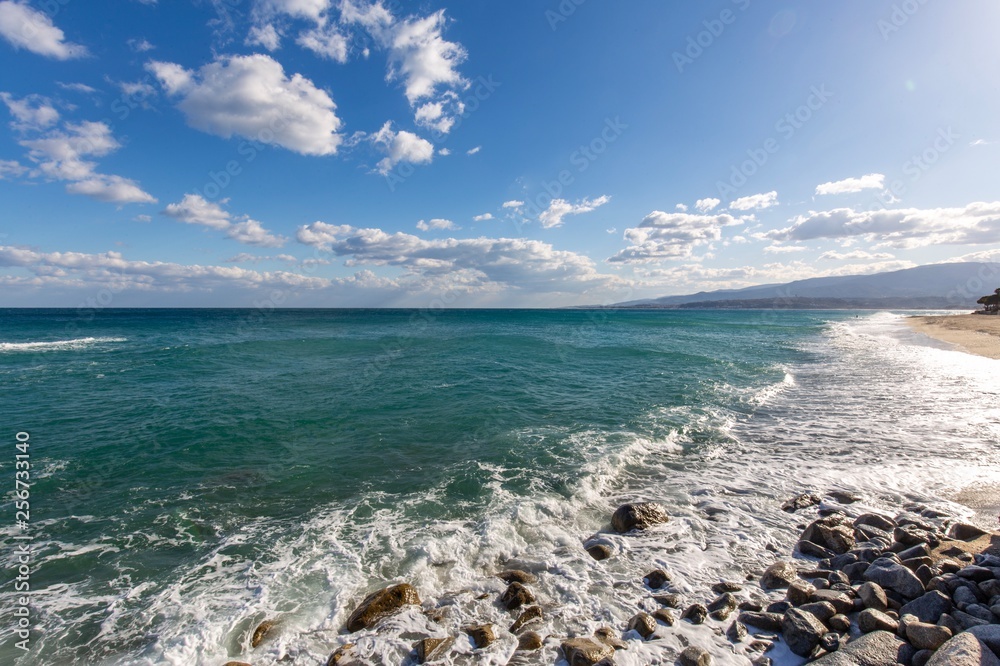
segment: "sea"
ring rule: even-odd
[[[843,490],[863,496],[857,507],[893,514],[915,503],[981,524],[995,520],[953,501],[962,489],[1000,483],[1000,361],[977,357],[909,331],[902,312],[603,310],[0,310],[0,481],[3,485],[0,664],[48,664],[220,666],[233,659],[259,666],[324,663],[345,642],[363,664],[414,664],[413,643],[424,635],[458,637],[444,664],[507,664],[518,641],[507,629],[515,616],[496,602],[505,585],[495,574],[510,567],[531,572],[544,619],[532,626],[546,641],[539,663],[557,663],[560,637],[586,635],[603,625],[622,632],[631,615],[659,607],[641,578],[657,567],[673,576],[669,588],[691,602],[712,600],[711,584],[724,580],[746,583],[740,599],[762,594],[751,579],[778,557],[790,557],[799,533],[816,509],[791,516],[780,505],[798,493]],[[750,664],[746,644],[734,646],[721,634],[729,623],[663,625],[652,642],[627,632],[618,665],[671,664],[688,643],[709,649],[717,664]],[[399,581],[414,585],[423,603],[394,616],[375,629],[347,634],[344,621],[366,593]],[[608,522],[617,505],[636,501],[659,501],[672,516],[670,522],[640,534],[616,535]],[[475,650],[462,628],[492,623],[498,640],[486,650]],[[250,634],[264,620],[276,623],[263,642],[252,648]],[[779,664],[802,663],[779,642],[769,654]],[[583,543],[605,543],[615,556],[596,562]]]

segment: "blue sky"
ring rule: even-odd
[[[579,0],[434,1],[300,0],[0,0],[0,284],[0,306],[411,306],[554,306],[610,302],[827,275],[869,273],[949,260],[1000,260],[1000,96],[995,28],[1000,22],[1000,5],[990,0],[849,0],[833,3],[721,0],[700,3]]]

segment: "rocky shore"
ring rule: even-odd
[[[539,576],[516,569],[495,573],[505,586],[493,602],[509,614],[510,625],[468,624],[458,633],[446,632],[439,604],[422,602],[415,588],[402,582],[368,594],[348,617],[343,631],[349,634],[366,629],[385,630],[385,621],[409,607],[442,624],[439,635],[412,636],[412,650],[404,665],[443,662],[476,664],[505,633],[517,640],[507,664],[567,663],[571,666],[611,666],[622,651],[663,638],[686,623],[710,625],[718,639],[728,641],[734,655],[756,666],[770,666],[774,651],[823,666],[1000,666],[1000,534],[986,532],[922,505],[908,505],[894,515],[872,512],[851,493],[833,490],[824,496],[811,492],[789,499],[782,507],[803,530],[794,551],[738,581],[721,580],[696,596],[675,591],[670,573],[661,568],[652,569],[641,580],[648,597],[635,600],[636,613],[622,626],[602,626],[589,635],[543,636],[535,630],[551,609],[540,604],[532,588]],[[623,504],[610,518],[611,530],[629,538],[671,520],[665,508],[653,503]],[[650,663],[707,666],[714,662],[709,650],[682,640],[683,650],[664,644],[661,657]],[[346,642],[329,655],[325,666],[359,666],[373,662],[356,652],[354,643]],[[280,622],[266,620],[247,636],[253,648],[280,630]],[[581,546],[598,562],[615,556],[599,538],[583,539]],[[224,666],[250,666],[238,660]],[[658,609],[647,613],[651,600]]]

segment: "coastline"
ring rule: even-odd
[[[936,340],[955,345],[968,353],[993,359],[1000,359],[1000,316],[965,314],[967,315],[950,315],[916,316],[906,318],[905,322],[916,332],[921,333]]]

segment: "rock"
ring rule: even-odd
[[[800,610],[808,612],[817,617],[820,621],[825,623],[831,619],[837,612],[833,605],[828,602],[813,602],[799,606]]]
[[[787,588],[791,582],[798,579],[797,570],[795,566],[790,562],[784,561],[779,561],[770,565],[765,571],[761,577],[760,582],[761,587],[766,590],[774,589]]]
[[[659,604],[672,608],[680,609],[683,604],[683,599],[680,594],[673,594],[657,595],[652,598]]]
[[[943,614],[940,618],[937,623],[940,626],[944,626],[950,629],[953,635],[956,635],[966,629],[949,614]]]
[[[990,623],[961,611],[957,610],[953,610],[949,616],[961,626],[963,630],[970,630],[976,627],[990,624]]]
[[[888,558],[879,558],[872,563],[863,575],[864,579],[878,584],[886,590],[894,590],[905,598],[912,599],[919,597],[924,593],[924,586],[911,570]]]
[[[967,632],[974,636],[991,650],[995,653],[1000,652],[1000,625],[986,625],[974,627]]]
[[[657,609],[652,614],[653,618],[667,626],[672,626],[676,623],[676,619],[670,611],[666,609]]]
[[[910,663],[915,650],[905,641],[891,633],[883,631],[877,631],[864,635],[841,646],[838,651],[824,656],[813,662],[812,666],[893,666]]]
[[[519,651],[532,651],[540,649],[543,645],[542,637],[536,632],[532,631],[527,631],[519,636],[518,644],[516,650]]]
[[[949,529],[947,534],[950,538],[961,541],[971,541],[979,538],[988,535],[989,533],[972,525],[961,523],[954,523]]]
[[[951,598],[937,590],[933,590],[902,606],[899,613],[915,615],[922,622],[936,624],[942,614],[951,612],[952,606]]]
[[[657,626],[655,619],[647,613],[641,612],[635,615],[628,621],[627,628],[628,631],[634,631],[639,634],[642,638],[647,640],[655,633]]]
[[[956,606],[960,609],[963,610],[970,605],[977,604],[979,600],[974,591],[968,586],[963,585],[955,588],[952,597]]]
[[[467,627],[464,630],[470,637],[476,649],[481,649],[487,647],[497,639],[492,625],[486,624],[484,625],[475,625]]]
[[[799,510],[804,509],[819,504],[822,500],[818,495],[810,493],[803,493],[784,502],[781,507],[782,510],[789,513],[794,513]]]
[[[923,564],[914,571],[915,575],[919,578],[927,590],[927,586],[935,575],[935,572],[930,565]]]
[[[923,622],[911,622],[906,624],[906,637],[913,646],[919,650],[936,650],[953,636],[949,628]]]
[[[734,620],[726,630],[726,635],[729,640],[735,643],[743,642],[748,636],[748,629],[743,623],[738,620]]]
[[[626,533],[636,529],[643,530],[669,521],[669,515],[663,507],[657,504],[648,502],[644,503],[627,504],[620,506],[613,515],[611,521],[612,528],[619,533]]]
[[[599,543],[585,546],[585,549],[595,560],[600,561],[608,559],[612,557],[614,553],[613,549],[609,545]]]
[[[509,584],[516,582],[523,584],[529,584],[537,582],[537,576],[531,573],[520,570],[506,570],[497,574],[497,577]]]
[[[844,593],[834,589],[828,590],[817,590],[811,597],[811,601],[816,602],[826,602],[832,604],[837,613],[848,614],[854,610],[854,603],[852,599]]]
[[[744,600],[739,603],[737,608],[742,611],[747,611],[760,612],[763,608],[763,604],[759,600],[756,599],[752,600]]]
[[[870,542],[876,539],[884,540],[887,543],[892,543],[891,527],[888,531],[869,525],[856,525],[854,528],[856,539],[857,541]]]
[[[853,492],[838,490],[831,490],[826,494],[840,504],[852,504],[860,501],[863,499],[861,495]]]
[[[543,619],[543,615],[541,607],[537,606],[530,606],[525,608],[519,616],[510,627],[509,631],[516,634],[522,628],[529,623]]]
[[[689,646],[683,651],[679,657],[678,662],[681,666],[709,666],[713,663],[711,655],[705,649],[695,646]]]
[[[837,614],[830,618],[828,623],[831,629],[841,633],[845,633],[850,630],[851,622],[848,616],[841,614]]]
[[[864,604],[866,608],[870,608],[884,613],[888,608],[886,595],[882,587],[876,583],[870,582],[866,582],[857,588],[857,594]]]
[[[855,544],[854,530],[844,525],[832,524],[829,519],[820,519],[810,524],[800,536],[800,541],[806,541],[811,542],[836,554],[842,554],[851,550]]]
[[[963,568],[956,573],[961,578],[973,581],[977,583],[981,583],[986,581],[995,579],[996,577],[991,569],[981,566],[971,565]]]
[[[417,662],[421,664],[441,658],[449,651],[454,643],[454,638],[450,637],[428,637],[419,641],[414,645],[417,655]]]
[[[866,513],[857,517],[853,522],[853,527],[866,526],[871,526],[889,533],[898,525],[893,519],[874,513]]]
[[[857,621],[860,631],[867,634],[876,631],[883,631],[896,632],[899,624],[896,620],[884,613],[873,609],[866,609],[858,615]]]
[[[850,577],[845,574],[841,571],[832,571],[829,575],[827,579],[829,584],[834,585],[839,583],[849,585],[850,583]]]
[[[744,611],[739,614],[739,621],[745,624],[767,631],[777,632],[782,630],[782,622],[783,616],[779,614],[763,612]]]
[[[603,626],[595,630],[593,636],[602,643],[611,647],[616,650],[627,649],[628,645],[620,638],[615,630],[607,626]]]
[[[770,613],[776,613],[782,615],[794,606],[788,600],[781,600],[783,601],[773,602],[767,606],[766,611]]]
[[[991,599],[995,596],[1000,596],[1000,580],[989,580],[978,584],[978,587],[986,599]]]
[[[819,647],[826,652],[830,653],[838,651],[843,641],[842,637],[837,632],[828,632],[821,637]]]
[[[988,623],[992,623],[996,621],[996,619],[992,612],[987,608],[979,604],[971,604],[966,607],[965,612],[967,614],[982,620]]]
[[[991,649],[985,645],[970,632],[957,634],[938,649],[934,656],[927,662],[927,666],[1000,666],[1000,661]]]
[[[512,582],[500,597],[501,603],[509,610],[514,610],[524,605],[534,603],[536,600],[531,591],[519,582]]]
[[[711,586],[711,590],[716,594],[731,593],[741,592],[742,586],[737,583],[729,581],[722,581]]]
[[[914,525],[905,525],[893,529],[893,537],[895,541],[907,547],[914,546],[923,543],[933,544],[937,542],[932,534]]]
[[[809,657],[819,644],[820,640],[827,630],[823,624],[812,614],[793,608],[786,613],[782,621],[782,635],[790,650],[801,657]]]
[[[651,589],[659,589],[671,581],[672,577],[667,573],[661,569],[657,569],[645,575],[643,579]]]
[[[934,654],[934,652],[930,650],[919,650],[914,655],[911,662],[911,666],[925,666]]]
[[[346,625],[349,632],[353,632],[370,627],[380,619],[397,612],[407,605],[420,605],[420,599],[415,589],[406,583],[388,587],[368,595],[348,618]]]
[[[245,662],[237,661],[229,661],[224,664],[224,666],[251,666],[251,665]]]
[[[256,627],[251,636],[250,642],[251,648],[256,648],[264,641],[274,636],[278,627],[277,621],[265,620]]]
[[[613,657],[614,653],[613,648],[592,638],[583,637],[564,640],[561,644],[560,648],[566,660],[570,666],[594,666],[603,659]]]
[[[707,605],[707,610],[715,617],[715,613],[724,613],[723,617],[715,619],[724,619],[736,609],[738,602],[735,596],[731,593],[726,592],[721,594],[717,598]]]
[[[901,551],[896,555],[903,561],[910,559],[930,556],[931,550],[925,543],[922,543],[912,546]]]
[[[331,654],[326,663],[326,666],[339,666],[343,664],[353,664],[358,663],[351,660],[351,654],[355,645],[352,643],[348,643],[339,647]]]
[[[707,608],[701,604],[693,604],[684,611],[681,618],[689,620],[692,624],[703,624],[708,614]]]
[[[811,597],[817,590],[815,586],[808,582],[803,580],[795,580],[790,583],[787,592],[786,596],[789,602],[796,606],[800,606],[809,602]]]

